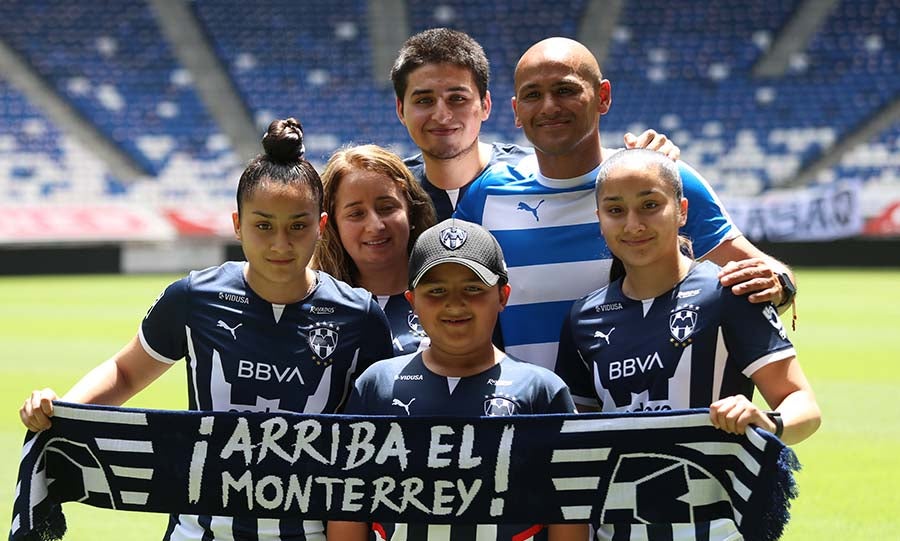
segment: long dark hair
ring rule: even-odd
[[[272,121],[261,142],[266,153],[257,155],[247,166],[240,178],[236,196],[238,213],[240,216],[243,201],[250,197],[263,180],[281,183],[287,185],[306,185],[318,203],[319,211],[323,206],[323,191],[322,182],[314,167],[304,158],[303,129],[301,123],[293,118]]]

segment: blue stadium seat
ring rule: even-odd
[[[123,149],[151,176],[179,175],[183,180],[193,172],[191,168],[172,170],[172,166],[187,162],[216,162],[231,152],[227,145],[209,145],[218,135],[218,131],[192,87],[190,77],[174,58],[146,2],[133,0],[114,2],[69,2],[58,0],[10,0],[0,3],[0,35],[69,101],[85,117]]]
[[[900,95],[900,6],[893,0],[841,1],[783,77],[755,79],[751,70],[801,3],[728,0],[717,2],[626,1],[603,70],[613,83],[613,110],[601,120],[606,146],[620,146],[622,133],[652,127],[665,132],[683,148],[683,157],[695,165],[723,194],[752,195],[781,185],[801,168]],[[10,0],[0,3],[0,36],[88,120],[106,134],[149,173],[145,181],[126,184],[111,178],[95,158],[81,159],[73,139],[62,134],[9,86],[0,86],[0,186],[8,197],[52,199],[79,190],[101,197],[163,202],[231,200],[241,166],[192,88],[190,75],[177,63],[146,2],[140,0],[65,2],[61,0]],[[296,115],[306,126],[308,156],[320,169],[331,152],[343,144],[375,142],[407,155],[416,151],[394,113],[394,96],[386,74],[372,73],[366,0],[280,0],[260,4],[234,0],[190,4],[261,132],[272,119]],[[525,141],[515,126],[509,102],[514,66],[522,52],[539,39],[557,35],[575,37],[587,5],[586,0],[501,2],[409,0],[407,6],[411,32],[444,25],[466,31],[482,43],[492,63],[493,113],[483,128],[484,140]],[[897,126],[861,146],[816,181],[828,182],[845,177],[880,183],[897,181]]]
[[[9,204],[25,204],[51,202],[87,201],[106,197],[109,186],[118,182],[108,172],[100,159],[87,150],[72,137],[61,132],[18,91],[0,78],[0,200]]]

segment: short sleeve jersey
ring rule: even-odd
[[[139,337],[144,350],[157,360],[168,364],[186,358],[189,409],[205,411],[247,411],[333,413],[346,401],[353,379],[374,361],[391,355],[391,337],[386,317],[369,292],[353,288],[323,272],[317,272],[317,283],[305,300],[289,305],[273,304],[256,295],[243,278],[244,263],[229,262],[217,267],[194,272],[167,287],[149,310],[140,327]],[[280,520],[179,515],[172,515],[164,540],[197,539],[325,540],[323,521],[305,521],[299,517]]]
[[[709,261],[697,265],[675,288],[656,298],[640,301],[623,296],[620,279],[574,303],[561,335],[557,371],[569,385],[577,403],[600,408],[604,411],[652,411],[704,407],[721,398],[741,394],[751,398],[754,390],[751,375],[762,367],[796,355],[775,309],[771,304],[753,304],[744,296],[734,295],[729,287],[722,287],[717,276],[719,267]],[[736,525],[729,518],[685,524],[604,524],[597,527],[597,538],[630,540],[663,539],[740,539]]]
[[[750,377],[761,367],[796,355],[776,311],[771,304],[752,304],[746,297],[733,294],[730,287],[722,287],[717,276],[719,267],[710,261],[696,265],[676,287],[656,298],[641,301],[628,298],[621,292],[622,279],[575,302],[562,332],[557,371],[569,385],[577,403],[601,407],[603,411],[647,411],[707,407],[717,399],[738,394],[752,398],[754,387]]]
[[[389,321],[392,333],[393,355],[398,356],[418,351],[420,344],[427,336],[411,306],[403,294],[377,297],[377,301],[384,311]]]
[[[509,269],[509,280],[512,290],[508,304],[499,319],[506,351],[520,358],[552,369],[556,358],[560,327],[573,301],[607,284],[612,257],[600,233],[594,191],[598,169],[574,179],[560,180],[543,177],[538,173],[536,157],[521,160],[517,167],[496,165],[469,186],[466,197],[458,206],[454,215],[458,218],[481,224],[496,237],[503,250]],[[682,162],[678,162],[686,197],[690,202],[688,220],[680,232],[692,240],[696,256],[701,257],[723,242],[740,234],[709,185],[697,172]]]
[[[575,406],[567,388],[559,377],[548,370],[508,357],[480,374],[459,378],[450,378],[436,374],[427,368],[422,359],[422,352],[377,362],[357,379],[346,413],[370,415],[414,415],[493,416],[552,413],[574,413]],[[397,538],[422,540],[437,539],[475,539],[488,541],[521,539],[546,540],[546,528],[540,525],[470,525],[376,524],[372,527],[386,534],[388,539]]]
[[[460,188],[451,190],[444,190],[432,184],[426,176],[424,160],[421,154],[405,159],[404,162],[432,199],[436,211],[438,223],[451,217],[457,205],[463,198],[471,184],[483,176],[494,165],[499,163],[513,165],[517,165],[524,157],[533,156],[533,149],[519,146],[514,144],[493,143],[491,157],[486,167],[476,179]]]

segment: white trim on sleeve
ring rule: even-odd
[[[788,358],[797,356],[794,347],[788,347],[788,348],[776,351],[763,356],[748,365],[742,372],[748,379],[754,373],[762,367],[775,362],[781,361]]]
[[[175,363],[180,359],[171,359],[159,353],[152,348],[148,343],[144,335],[142,328],[139,328],[139,338],[142,346],[146,353],[156,360],[163,363],[171,365]]]

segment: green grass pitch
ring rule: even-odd
[[[799,269],[798,328],[789,334],[796,345],[804,370],[813,384],[823,411],[823,424],[816,435],[794,448],[804,466],[799,475],[800,497],[793,505],[792,519],[783,538],[790,541],[832,539],[863,540],[895,538],[900,530],[900,414],[900,381],[900,270],[868,271]],[[141,317],[159,292],[176,276],[96,276],[88,277],[50,277],[0,278],[0,457],[0,505],[9,520],[24,429],[18,419],[18,408],[32,389],[50,386],[62,395],[81,375],[116,351],[134,335]],[[72,503],[64,507],[69,526],[68,541],[129,538],[136,541],[160,539],[168,517],[162,515],[109,511]],[[185,372],[179,364],[128,404],[135,406],[175,409],[186,407]]]

